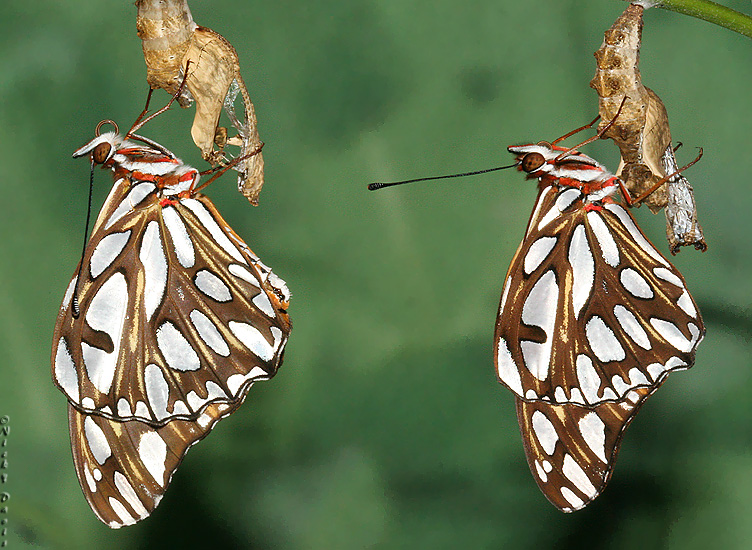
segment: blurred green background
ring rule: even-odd
[[[524,459],[511,394],[496,382],[492,361],[492,331],[503,279],[532,207],[537,187],[515,171],[367,193],[365,183],[474,170],[510,162],[505,145],[554,138],[589,121],[597,112],[596,93],[588,86],[604,31],[627,5],[622,1],[324,0],[319,2],[191,1],[194,20],[225,35],[237,48],[265,142],[266,182],[259,208],[251,208],[235,189],[234,177],[223,177],[207,191],[230,224],[291,288],[293,331],[279,376],[253,388],[246,404],[189,453],[152,518],[116,532],[97,522],[80,492],[70,456],[64,398],[50,381],[49,362],[52,330],[62,295],[79,257],[87,198],[88,163],[71,159],[71,152],[90,139],[97,121],[110,117],[126,128],[142,109],[147,87],[133,4],[122,0],[4,1],[0,11],[0,186],[8,209],[0,218],[3,251],[0,269],[0,413],[11,417],[8,441],[9,548],[142,548],[203,546],[289,549],[412,548],[747,548],[752,547],[752,421],[750,337],[752,333],[749,165],[752,142],[752,41],[717,27],[658,9],[647,11],[641,59],[643,82],[657,91],[667,105],[682,165],[702,146],[705,158],[685,174],[693,184],[709,247],[705,255],[686,248],[675,259],[704,314],[708,333],[691,371],[674,375],[643,409],[627,433],[614,476],[606,492],[584,511],[566,516],[552,507],[538,490]],[[205,167],[188,135],[193,113],[175,108],[141,130],[195,166]],[[641,209],[635,214],[646,232],[666,255],[663,217]],[[611,142],[599,142],[584,150],[615,170],[619,155]],[[113,183],[108,173],[96,172],[95,213]],[[725,3],[749,12],[749,1]]]

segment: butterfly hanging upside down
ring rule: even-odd
[[[271,378],[280,366],[291,326],[287,311],[290,295],[285,283],[270,271],[222,218],[210,200],[198,191],[200,174],[157,143],[134,134],[137,124],[125,135],[144,144],[127,140],[114,132],[100,134],[101,122],[94,139],[74,153],[74,157],[90,156],[92,163],[112,170],[115,183],[98,216],[80,264],[64,296],[54,333],[52,355],[53,380],[69,401],[69,426],[75,467],[84,495],[98,518],[113,528],[129,525],[149,515],[157,505],[188,448],[207,435],[216,423],[239,407],[254,382]]]
[[[495,361],[499,380],[515,393],[518,418],[529,467],[545,496],[565,513],[581,509],[599,495],[610,478],[623,433],[647,397],[661,385],[670,371],[691,367],[705,329],[697,307],[680,273],[657,251],[639,229],[629,212],[613,198],[621,192],[629,205],[632,201],[619,179],[594,160],[578,151],[544,143],[509,147],[522,171],[539,180],[539,194],[524,237],[513,259],[504,284],[495,333]]]
[[[539,193],[525,235],[513,259],[504,284],[495,331],[494,353],[498,379],[515,394],[518,419],[529,466],[542,492],[560,511],[580,510],[600,494],[610,478],[624,431],[646,399],[661,385],[670,371],[690,368],[705,331],[702,319],[680,273],[658,252],[638,228],[631,214],[613,198],[621,194],[628,205],[637,204],[654,190],[701,158],[670,174],[642,196],[633,200],[621,181],[593,159],[572,148],[566,150],[555,143],[593,125],[597,119],[553,142],[508,147],[517,159],[513,165],[472,172],[389,183],[369,183],[369,191],[406,183],[484,173],[515,166],[539,182]],[[613,121],[578,147],[602,137]]]

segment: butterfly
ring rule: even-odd
[[[239,408],[253,383],[273,377],[282,363],[284,349],[292,326],[287,311],[291,295],[285,283],[268,268],[223,219],[209,198],[199,192],[216,177],[199,186],[200,173],[159,144],[134,133],[146,111],[123,138],[111,121],[100,122],[94,139],[74,152],[73,157],[85,157],[113,173],[114,184],[96,220],[81,261],[65,293],[54,330],[52,353],[52,380],[68,399],[69,425],[74,464],[83,493],[98,518],[112,528],[130,525],[150,514],[158,504],[188,448],[207,435],[218,422]],[[112,123],[116,131],[99,133],[104,123]]]
[[[517,413],[529,467],[544,495],[560,510],[569,512],[583,508],[600,494],[610,478],[624,431],[646,399],[662,384],[670,372],[691,367],[705,330],[699,311],[679,271],[655,249],[639,228],[628,210],[614,198],[623,195],[629,205],[630,197],[620,180],[588,155],[545,142],[509,147],[519,169],[538,182],[539,194],[524,237],[512,261],[503,288],[495,330],[494,353],[498,379],[515,394]]]

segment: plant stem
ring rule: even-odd
[[[660,0],[655,4],[661,8],[705,20],[751,38],[752,38],[752,17],[716,3],[709,0]]]

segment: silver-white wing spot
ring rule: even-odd
[[[655,260],[667,267],[669,266],[668,262],[658,253],[642,234],[629,214],[624,208],[617,204],[613,203],[609,203],[604,206],[616,215],[638,245]]]
[[[75,402],[79,402],[79,395],[78,378],[73,360],[65,339],[61,337],[58,343],[55,359],[55,379],[69,397]]]
[[[247,264],[246,260],[238,249],[231,242],[224,231],[220,227],[210,213],[202,203],[195,199],[184,199],[180,202],[190,209],[209,232],[218,245],[237,261],[243,264]]]
[[[204,429],[208,426],[212,419],[212,417],[206,413],[203,413],[196,421],[199,426]]]
[[[128,230],[123,232],[111,233],[101,239],[95,248],[90,260],[90,271],[92,278],[96,278],[106,269],[110,266],[123,250],[129,239],[131,232],[132,231]]]
[[[167,262],[160,233],[160,227],[158,221],[151,221],[147,226],[143,236],[139,254],[139,258],[144,268],[144,306],[147,320],[151,320],[151,318],[161,303],[166,290],[168,269]]]
[[[705,336],[701,334],[700,330],[697,326],[692,323],[688,323],[688,328],[690,332],[691,336],[691,341],[692,345],[698,344],[702,339]]]
[[[546,341],[542,343],[522,339],[520,343],[525,365],[536,378],[540,380],[546,379],[548,375],[549,364],[553,342],[553,331],[555,324],[558,305],[559,289],[553,271],[549,270],[540,277],[531,290],[524,303],[521,317],[524,324],[541,328],[546,335]]]
[[[575,387],[570,387],[570,402],[577,403],[583,405],[585,404],[585,399],[579,388]]]
[[[536,204],[534,208],[530,219],[531,221],[536,219],[541,208],[543,203],[545,201],[548,194],[551,190],[551,186],[548,186],[539,193]],[[532,228],[532,227],[528,227],[526,231],[526,237]]]
[[[554,426],[548,418],[540,411],[537,410],[532,413],[532,424],[535,435],[541,446],[548,455],[552,455],[554,451],[556,443],[559,438]]]
[[[663,373],[672,369],[678,368],[682,366],[686,366],[686,363],[677,357],[673,355],[665,364],[655,363],[650,364],[646,369],[655,382],[663,375]]]
[[[562,473],[580,490],[589,497],[592,498],[596,496],[597,491],[590,481],[583,469],[575,461],[570,454],[566,454],[563,461]]]
[[[276,314],[274,309],[268,297],[264,291],[261,291],[257,296],[253,298],[252,302],[266,315],[271,318],[275,318]]]
[[[259,288],[259,282],[248,269],[244,267],[237,264],[231,264],[228,269],[231,274]]]
[[[90,416],[86,416],[84,423],[84,435],[89,448],[96,461],[101,465],[112,455],[112,451],[105,435],[103,431]]]
[[[141,437],[138,443],[138,451],[141,461],[154,480],[161,486],[165,487],[165,467],[167,455],[167,446],[165,442],[156,431],[147,431]]]
[[[501,315],[504,309],[505,304],[507,299],[510,287],[511,277],[510,275],[506,280],[504,286],[500,303],[499,310],[499,315]]]
[[[499,378],[518,395],[522,396],[523,392],[520,374],[504,338],[500,338],[498,344],[498,351],[497,356],[498,366],[497,364]]]
[[[238,374],[234,374],[227,378],[226,385],[233,396],[237,396],[239,390],[243,384],[252,378],[248,375]],[[254,371],[255,369],[258,367],[254,367]],[[250,388],[250,384],[248,387]]]
[[[595,270],[594,263],[594,259],[587,238],[585,228],[583,224],[579,224],[573,231],[568,253],[568,260],[572,268],[573,273],[572,300],[575,318],[578,318],[580,312],[590,296],[593,287]]]
[[[592,404],[599,401],[598,391],[601,384],[601,379],[594,367],[591,359],[583,354],[579,354],[576,360],[576,370],[578,379],[582,393],[587,402]]]
[[[240,342],[253,353],[263,361],[270,361],[274,356],[277,347],[281,339],[281,331],[276,327],[270,327],[275,340],[274,344],[270,345],[258,329],[249,324],[235,321],[230,321],[228,325],[231,331]]]
[[[189,234],[185,225],[180,217],[174,207],[170,206],[162,209],[162,215],[170,235],[174,250],[180,264],[186,268],[192,268],[195,262],[195,251]]]
[[[650,350],[652,348],[648,335],[632,312],[622,305],[616,305],[613,311],[621,327],[628,336],[639,346],[646,350]]]
[[[129,417],[133,415],[132,411],[131,406],[128,400],[122,397],[117,401],[117,412],[118,416],[123,417]]]
[[[546,259],[558,240],[556,237],[549,237],[543,236],[536,240],[529,248],[524,260],[524,272],[529,275],[538,268],[545,259]]]
[[[188,341],[178,329],[169,321],[165,321],[158,329],[156,334],[158,346],[168,366],[174,370],[183,371],[192,371],[197,370],[201,367],[199,357]]]
[[[637,368],[633,367],[628,373],[631,387],[644,386],[649,385],[649,382],[643,373]]]
[[[215,274],[204,269],[197,272],[194,281],[199,290],[207,296],[219,302],[227,302],[232,300],[232,295],[230,290],[224,282]]]
[[[587,323],[585,329],[586,336],[593,352],[601,362],[618,361],[625,359],[626,355],[624,350],[620,344],[614,333],[599,316],[593,316]]]
[[[558,196],[555,203],[539,222],[537,229],[540,231],[547,225],[556,218],[577,199],[583,195],[579,190],[573,188],[562,192]]]
[[[141,202],[152,192],[156,189],[155,184],[148,182],[141,182],[133,188],[121,202],[110,217],[105,227],[105,230],[109,229],[110,227]],[[113,187],[113,192],[123,180],[121,179],[116,182]]]
[[[639,298],[648,299],[652,298],[654,295],[653,291],[649,283],[634,269],[627,267],[621,271],[620,276],[621,283],[628,292],[634,296]]]
[[[226,399],[228,396],[224,391],[219,385],[212,381],[207,381],[205,387],[207,391],[207,402],[217,398]]]
[[[148,512],[138,498],[135,491],[124,475],[117,470],[114,474],[114,482],[117,489],[126,501],[141,519],[145,518],[148,514]]]
[[[696,309],[688,292],[685,290],[677,302],[677,305],[686,313],[691,317],[695,318],[697,317],[697,313]]]
[[[193,309],[190,314],[191,322],[201,338],[214,352],[221,356],[226,357],[230,356],[230,349],[222,336],[212,321],[204,314],[198,310]]]
[[[149,418],[150,416],[149,410],[144,401],[138,401],[136,404],[134,416],[145,418]]]
[[[612,267],[616,268],[619,264],[620,259],[617,245],[610,231],[602,219],[600,214],[596,211],[590,211],[587,214],[589,224],[595,235],[601,250],[602,255],[605,262]]]
[[[102,393],[108,393],[113,380],[121,343],[124,322],[127,316],[128,294],[128,288],[124,275],[117,271],[102,285],[92,300],[85,315],[86,322],[93,330],[105,332],[110,338],[113,344],[113,350],[110,354],[101,349],[91,346],[85,342],[81,343],[84,363],[86,367],[87,374],[93,385]]]
[[[539,461],[536,460],[535,463],[536,470],[540,479],[545,483],[548,479],[548,477],[542,466]]]
[[[694,342],[684,337],[684,336],[677,326],[669,321],[656,318],[651,318],[650,323],[653,327],[666,342],[681,352],[688,353],[692,350]]]
[[[150,363],[145,368],[144,379],[147,397],[152,410],[156,418],[160,420],[168,416],[167,407],[169,396],[169,387],[162,371],[156,364]]]
[[[194,411],[200,409],[208,400],[202,398],[194,391],[190,391],[186,397],[188,404]]]
[[[668,269],[659,267],[652,270],[655,276],[676,286],[681,288],[685,288],[684,287],[682,280]]]
[[[611,382],[613,389],[619,396],[623,396],[631,387],[624,379],[621,375],[615,374],[612,378]]]
[[[137,520],[131,516],[123,504],[113,497],[109,497],[108,502],[113,510],[122,522],[119,524],[113,521],[108,524],[109,527],[114,528],[118,528],[135,524]]]
[[[88,466],[83,468],[83,470],[85,479],[90,492],[96,493],[97,489],[97,485],[89,470]]]
[[[608,462],[605,453],[605,424],[596,413],[591,411],[581,418],[578,423],[578,427],[582,435],[585,442],[593,452],[604,464]]]

